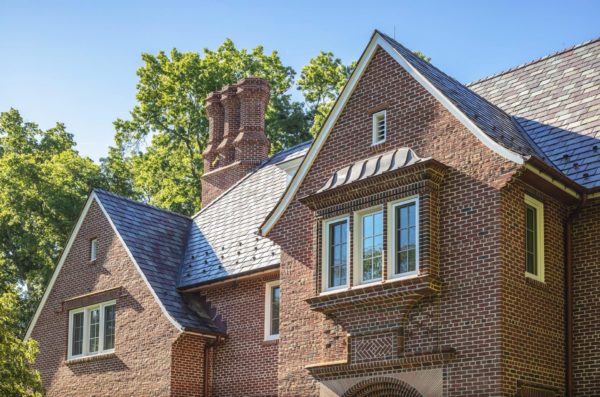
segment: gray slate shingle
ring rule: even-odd
[[[287,173],[276,165],[302,156],[307,152],[310,141],[277,154],[255,171],[247,176],[231,189],[211,203],[194,218],[189,233],[186,253],[182,264],[178,287],[185,288],[223,278],[277,265],[280,259],[280,248],[269,239],[258,235],[259,227],[281,197],[287,185]]]
[[[469,88],[486,98],[513,116],[544,154],[549,162],[556,168],[578,183],[588,188],[600,187],[600,38],[593,40],[470,84]]]
[[[187,234],[191,222],[190,218],[122,197],[113,194],[96,188],[94,191],[111,220],[156,294],[167,311],[180,325],[187,329],[206,332],[219,332],[207,314],[203,312],[199,305],[194,305],[196,310],[192,310],[188,304],[188,300],[176,289],[178,270],[185,247]]]
[[[380,33],[385,40],[420,73],[447,98],[480,129],[492,139],[504,147],[524,156],[539,154],[535,147],[511,117],[503,110],[435,67],[430,63],[423,60],[389,36]]]

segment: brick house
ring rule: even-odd
[[[270,145],[264,133],[264,113],[270,95],[267,83],[252,77],[208,95],[209,143],[204,156],[203,210],[190,218],[98,190],[91,193],[26,335],[40,341],[38,363],[48,395],[177,396],[600,396],[600,242],[595,234],[600,218],[600,40],[591,41],[464,86],[384,34],[375,32],[316,139],[268,157]]]

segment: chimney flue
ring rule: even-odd
[[[204,173],[207,173],[218,167],[218,153],[217,148],[223,139],[224,119],[224,114],[223,107],[221,103],[221,94],[218,92],[211,92],[207,97],[205,103],[205,109],[207,114],[209,126],[209,135],[207,149],[202,153],[204,164]]]
[[[237,95],[237,85],[227,85],[221,92],[221,101],[224,111],[224,134],[223,138],[217,150],[219,152],[221,167],[232,163],[235,158],[235,151],[233,143],[238,133],[240,124],[240,116],[239,101]]]
[[[269,98],[269,86],[266,80],[254,77],[248,77],[233,85],[226,86],[223,90],[209,94],[206,101],[206,109],[209,122],[209,145],[203,154],[205,170],[202,180],[202,205],[205,206],[253,170],[269,157],[270,144],[265,134],[265,114]]]
[[[268,82],[264,79],[253,77],[247,77],[237,83],[237,95],[239,99],[240,109],[240,131],[234,142],[235,150],[235,161],[251,163],[257,165],[268,158],[270,147],[270,143],[265,134],[265,115],[270,93]]]

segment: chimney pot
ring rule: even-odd
[[[221,104],[221,94],[218,92],[210,92],[205,101],[205,109],[208,117],[209,127],[209,135],[207,149],[202,153],[204,162],[204,173],[208,172],[219,166],[216,162],[218,155],[217,149],[223,138],[224,119],[223,108]]]

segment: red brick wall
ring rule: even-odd
[[[531,188],[520,182],[515,182],[503,190],[502,221],[502,259],[504,263],[502,270],[502,362],[503,392],[508,395],[515,392],[518,380],[550,387],[563,393],[565,374],[564,359],[565,355],[564,332],[564,237],[563,230],[568,211],[566,207],[555,199]],[[544,254],[545,278],[543,283],[525,277],[525,236],[523,227],[525,206],[524,199],[525,193],[544,203]]]
[[[206,340],[200,335],[185,333],[181,333],[172,345],[171,360],[171,395],[178,397],[200,397],[204,395],[204,352]]]
[[[583,396],[600,395],[600,254],[600,240],[599,236],[600,214],[600,202],[596,201],[587,205],[576,219],[573,226],[574,308],[573,312],[574,318],[573,342],[574,348],[574,389],[577,396]]]
[[[278,341],[264,342],[265,300],[265,284],[270,281],[277,280],[279,274],[275,274],[256,276],[250,279],[216,285],[202,290],[199,294],[205,296],[208,303],[226,326],[227,338],[216,347],[212,356],[211,377],[211,395],[215,397],[256,396],[277,396],[277,361]]]
[[[117,396],[164,396],[170,393],[170,346],[177,336],[177,331],[161,311],[98,205],[93,203],[82,225],[32,333],[32,337],[39,342],[41,348],[35,365],[40,371],[48,396],[112,395]],[[63,301],[91,292],[105,290],[120,286],[116,308],[116,339],[115,354],[101,359],[97,357],[85,362],[67,363],[68,309],[79,303],[70,301],[63,309]],[[98,238],[98,260],[93,264],[89,263],[89,240],[93,238]],[[105,295],[81,300],[79,307],[103,301],[108,300]]]
[[[500,300],[501,296],[500,219],[501,200],[498,189],[516,166],[494,154],[482,144],[414,80],[385,52],[378,50],[358,85],[299,190],[297,197],[303,197],[319,189],[335,170],[374,153],[408,145],[421,156],[431,156],[451,167],[439,194],[440,234],[439,261],[442,289],[440,298],[421,302],[413,319],[428,317],[419,328],[428,327],[439,336],[439,343],[457,349],[457,358],[445,367],[445,396],[497,395],[501,387],[501,367]],[[318,395],[317,383],[303,366],[308,364],[343,359],[340,349],[328,349],[328,339],[341,334],[331,319],[310,310],[305,300],[316,295],[314,247],[317,242],[312,212],[295,200],[290,206],[270,235],[283,249],[281,270],[282,294],[281,332],[278,375],[280,395]],[[368,110],[387,102],[388,137],[384,145],[371,148],[371,117]],[[373,310],[365,313],[363,320],[374,322],[382,315]],[[418,338],[426,334],[415,329],[411,346],[419,346]]]

